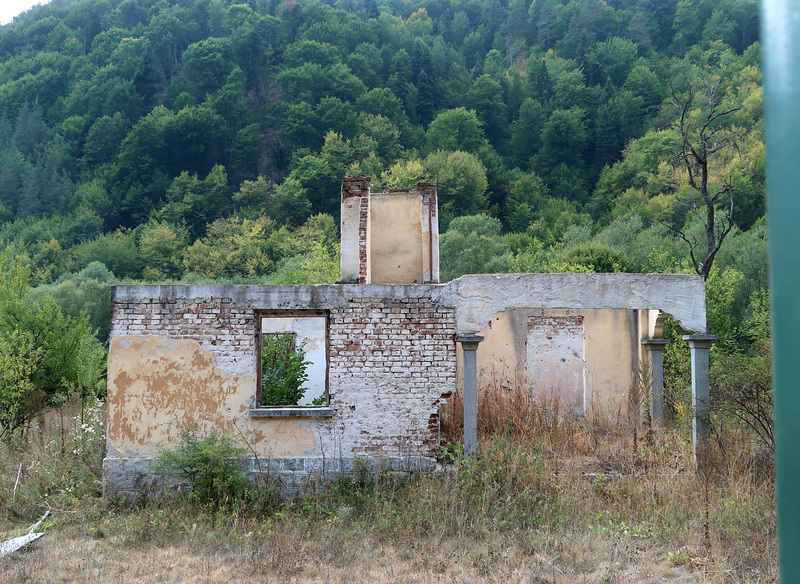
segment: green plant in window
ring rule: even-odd
[[[296,405],[304,393],[303,386],[308,379],[307,369],[311,362],[305,360],[305,340],[297,346],[296,341],[296,334],[291,333],[275,335],[264,335],[262,339],[262,351],[261,366],[262,379],[261,406]]]

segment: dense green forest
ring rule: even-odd
[[[248,0],[55,0],[21,15],[0,30],[0,241],[24,257],[33,284],[72,311],[97,297],[91,286],[118,278],[191,281],[329,282],[338,278],[337,222],[340,180],[345,174],[369,174],[375,186],[408,187],[423,179],[439,184],[444,278],[484,271],[698,271],[719,281],[729,330],[747,321],[752,294],[766,289],[762,92],[757,0]],[[715,257],[705,254],[709,218],[699,186],[706,186],[715,213],[710,228],[715,241],[727,235]]]

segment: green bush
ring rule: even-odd
[[[768,340],[757,341],[753,354],[722,354],[717,356],[710,372],[712,384],[712,402],[718,411],[729,414],[741,422],[755,434],[770,459],[774,460],[775,447],[771,360],[771,346]]]
[[[90,329],[87,316],[72,318],[65,315],[53,299],[45,295],[35,302],[30,299],[28,285],[30,270],[7,249],[0,256],[0,436],[8,440],[16,430],[24,427],[47,408],[61,404],[71,395],[87,398],[103,392],[104,352]]]
[[[305,360],[304,341],[296,348],[295,334],[282,334],[263,338],[266,342],[262,344],[262,392],[261,402],[263,406],[296,405],[304,394],[303,384],[308,380],[307,367],[311,363]]]
[[[752,314],[744,326],[750,345],[740,352],[715,351],[710,372],[712,405],[718,413],[730,416],[742,423],[757,437],[769,459],[774,462],[775,445],[774,426],[774,409],[772,385],[772,348],[770,331],[769,293],[762,291],[752,295],[750,307]]]
[[[248,480],[238,463],[247,456],[245,450],[237,445],[235,438],[212,431],[206,438],[200,438],[196,430],[190,429],[182,432],[179,444],[174,451],[163,450],[153,468],[157,472],[174,473],[189,480],[191,487],[188,498],[197,504],[216,506],[238,502],[244,498],[248,489]]]

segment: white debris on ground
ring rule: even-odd
[[[49,514],[51,509],[48,509],[42,517],[42,518],[31,527],[26,535],[20,536],[0,543],[0,557],[4,557],[13,553],[29,543],[30,543],[40,538],[45,533],[35,533],[36,529],[39,528]]]

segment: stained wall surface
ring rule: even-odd
[[[641,342],[645,337],[640,332],[640,319],[649,317],[644,311],[624,309],[559,309],[513,308],[497,313],[480,333],[485,338],[478,348],[478,385],[481,390],[500,388],[506,391],[530,391],[537,401],[544,404],[558,404],[559,411],[573,416],[589,415],[593,419],[615,420],[627,408],[628,388],[642,356]]]
[[[642,352],[641,341],[659,327],[652,321],[662,313],[672,314],[686,329],[702,333],[705,327],[705,296],[701,278],[681,275],[604,274],[509,274],[466,276],[443,285],[208,286],[115,286],[112,295],[112,324],[108,371],[108,455],[104,463],[105,494],[139,493],[154,485],[148,466],[160,449],[174,443],[186,427],[244,436],[253,455],[250,472],[268,470],[288,494],[305,489],[311,479],[329,471],[345,472],[363,464],[399,470],[435,467],[438,452],[440,407],[457,387],[457,349],[454,335],[482,334],[486,339],[478,348],[480,384],[507,377],[509,387],[565,388],[564,399],[572,414],[619,413]],[[299,330],[305,315],[327,318],[327,386],[330,403],[323,407],[256,408],[259,322],[266,318]]]
[[[211,430],[245,436],[253,453],[262,461],[282,461],[277,476],[293,485],[327,467],[353,465],[359,458],[395,465],[431,466],[438,452],[438,409],[455,386],[454,309],[442,303],[436,287],[302,286],[130,286],[113,288],[112,327],[108,375],[108,454],[104,467],[106,493],[136,491],[139,487],[125,483],[127,473],[147,474],[136,463],[148,461],[178,439],[183,429],[196,428],[203,434]],[[277,417],[261,417],[256,404],[256,319],[289,310],[299,319],[303,311],[328,313],[327,373],[330,402],[328,407],[297,408]]]
[[[372,193],[370,207],[370,232],[369,249],[371,272],[370,283],[387,283],[392,284],[423,283],[423,239],[422,206],[419,194],[415,192]]]

